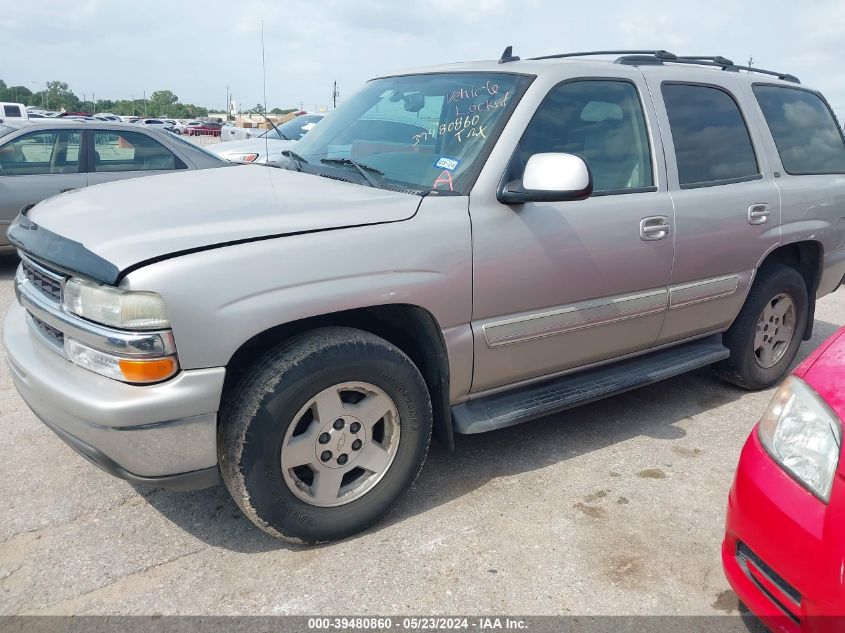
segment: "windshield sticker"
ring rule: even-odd
[[[434,164],[434,168],[435,167],[450,171],[454,171],[457,168],[461,161],[458,159],[443,156]]]
[[[444,170],[437,178],[434,182],[433,189],[444,188],[444,185],[448,185],[448,189],[452,191],[454,190],[452,177],[449,171]]]

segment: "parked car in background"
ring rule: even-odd
[[[29,114],[23,103],[0,102],[0,123],[4,123],[6,121],[27,120],[29,118]]]
[[[121,122],[122,120],[121,118],[115,115],[108,113],[97,113],[92,117],[99,120],[110,121]]]
[[[11,249],[6,237],[6,228],[21,210],[54,195],[99,183],[182,170],[186,171],[223,166],[230,164],[174,135],[154,129],[120,123],[80,121],[65,118],[57,121],[46,120],[0,126],[0,251]]]
[[[222,124],[217,122],[197,121],[195,122],[191,122],[185,129],[183,133],[189,136],[220,136],[221,134]]]
[[[826,341],[780,385],[758,425],[752,431],[742,451],[729,499],[722,556],[725,573],[738,598],[773,631],[842,632],[845,625],[845,585],[843,581],[843,554],[845,550],[845,465],[841,460],[845,398],[845,331],[843,327]]]
[[[270,129],[257,127],[247,128],[234,126],[224,127],[221,137],[221,141],[231,141],[262,137],[269,132],[268,138],[282,140],[297,140],[318,121],[326,115],[326,113],[316,113],[310,114],[304,113],[275,126],[280,129],[284,126],[290,125],[282,135],[278,135],[272,127]],[[309,126],[299,131],[293,121],[303,120],[302,126]]]
[[[383,517],[419,474],[433,435],[450,448],[456,434],[476,434],[515,425],[712,364],[723,379],[746,389],[763,389],[783,380],[803,340],[812,337],[814,302],[838,288],[845,275],[845,144],[826,100],[787,74],[738,67],[721,57],[678,57],[661,50],[603,61],[582,53],[521,60],[508,50],[497,60],[444,65],[373,79],[299,141],[283,162],[109,184],[43,202],[12,224],[8,235],[24,258],[15,278],[19,302],[11,305],[2,333],[12,380],[29,406],[70,445],[109,472],[131,480],[166,487],[202,487],[222,479],[245,516],[273,536],[308,542],[330,541],[363,530]]]
[[[28,119],[39,119],[50,118],[49,116],[40,112],[29,112],[28,115]]]
[[[149,127],[170,132],[175,132],[175,127],[174,123],[158,118],[143,118],[134,123],[137,125]]]
[[[258,130],[263,133],[258,137],[243,140],[225,141],[209,147],[209,151],[229,161],[262,163],[279,161],[283,157],[282,152],[290,148],[323,118],[325,114],[307,114],[288,121],[271,130]]]

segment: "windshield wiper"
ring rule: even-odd
[[[344,165],[351,165],[355,167],[370,186],[377,188],[381,188],[381,183],[369,174],[374,173],[384,177],[384,172],[379,169],[349,158],[323,158],[320,162],[325,164]]]
[[[305,164],[309,164],[307,160],[300,155],[294,151],[290,149],[286,149],[281,152],[282,155],[293,159],[297,164],[297,170],[301,172],[301,166]]]

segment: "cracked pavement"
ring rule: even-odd
[[[0,359],[0,449],[0,614],[455,614],[723,614],[737,609],[721,570],[720,552],[726,497],[741,446],[772,393],[747,393],[719,382],[709,370],[702,370],[559,415],[488,434],[457,438],[457,450],[451,454],[435,444],[415,487],[383,521],[365,533],[342,542],[310,548],[285,545],[264,534],[241,515],[223,486],[186,494],[136,487],[103,473],[73,452],[32,415],[13,387],[4,359]],[[800,360],[845,321],[845,292],[840,291],[818,303],[814,340],[801,346]],[[0,256],[0,313],[13,299],[14,256]]]

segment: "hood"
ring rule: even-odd
[[[13,244],[45,262],[104,283],[116,283],[124,272],[145,262],[228,244],[301,233],[400,221],[412,218],[422,199],[417,195],[392,191],[301,173],[257,165],[242,165],[138,178],[95,186],[62,194],[38,204],[25,217],[19,216],[9,229],[9,237]]]
[[[276,139],[266,139],[266,146],[264,138],[251,138],[243,140],[227,141],[204,148],[225,159],[232,154],[257,153],[264,156],[266,149],[271,154],[279,154],[282,150],[291,148],[295,145],[296,141]]]

